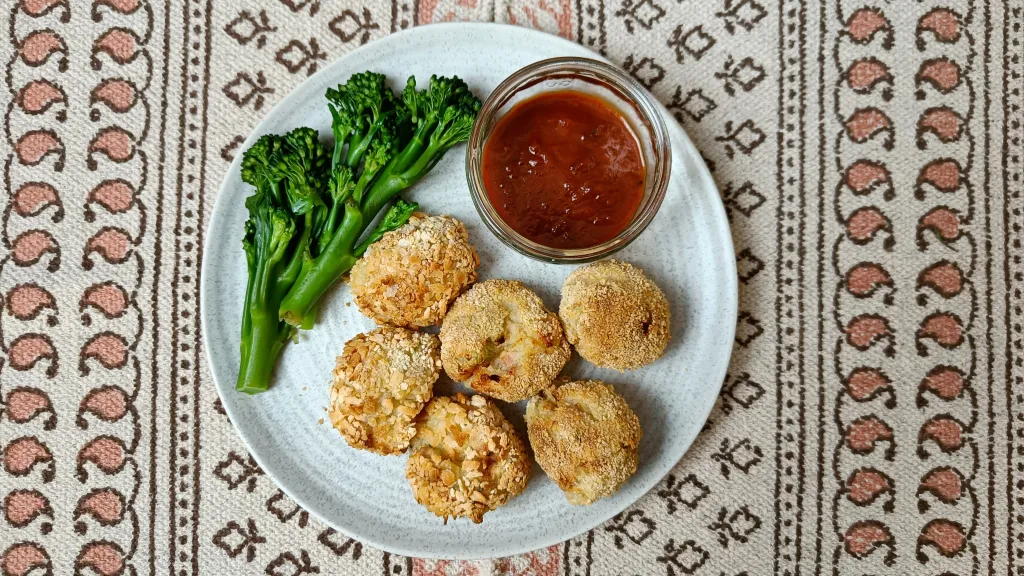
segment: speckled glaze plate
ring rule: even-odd
[[[292,499],[336,529],[363,542],[394,553],[421,557],[476,558],[512,555],[558,543],[607,521],[653,488],[684,455],[704,423],[720,389],[732,349],[737,313],[737,276],[729,226],[718,193],[704,162],[684,132],[665,110],[673,152],[673,171],[667,197],[649,229],[616,256],[642,267],[669,296],[672,314],[672,340],[663,358],[642,369],[622,374],[595,368],[574,357],[565,370],[573,378],[597,378],[613,384],[638,415],[643,428],[639,470],[619,492],[588,507],[573,507],[537,466],[525,492],[475,525],[463,519],[446,524],[416,503],[404,475],[406,456],[383,457],[350,448],[331,426],[325,414],[334,359],[347,339],[374,326],[350,302],[348,287],[338,286],[322,305],[318,326],[287,346],[278,361],[274,385],[268,392],[252,397],[234,391],[239,361],[240,314],[247,274],[240,241],[246,215],[244,199],[251,191],[239,179],[240,154],[235,157],[216,199],[205,246],[201,285],[202,329],[210,367],[226,411],[257,462]],[[317,127],[326,140],[331,133],[323,93],[353,73],[368,69],[386,73],[396,86],[412,73],[424,82],[432,73],[462,76],[481,99],[516,69],[538,60],[559,56],[600,57],[574,43],[555,36],[512,26],[460,23],[421,27],[389,36],[350,53],[306,80],[270,112],[241,147],[246,149],[259,135],[305,126]],[[481,257],[480,278],[518,278],[536,291],[556,311],[561,283],[573,268],[532,261],[499,244],[477,217],[465,179],[463,147],[454,148],[410,194],[427,212],[451,214],[464,222]],[[525,438],[521,404],[502,406]],[[436,392],[446,394],[457,386],[442,378]]]

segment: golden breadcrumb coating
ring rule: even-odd
[[[414,419],[432,396],[433,385],[440,374],[439,341],[433,334],[417,332],[403,328],[381,327],[369,333],[357,335],[345,344],[342,354],[337,357],[330,397],[329,416],[333,425],[352,447],[386,455],[404,452],[415,432]]]
[[[455,380],[465,382],[479,392],[510,403],[528,398],[552,382],[569,358],[571,352],[558,317],[546,309],[540,298],[519,281],[491,279],[475,285],[456,300],[445,319],[440,332],[442,362],[446,372]]]
[[[531,470],[525,445],[493,402],[480,395],[469,396],[459,393],[451,397],[437,397],[430,401],[416,422],[416,434],[411,443],[412,450],[406,468],[406,474],[417,501],[446,522],[450,518],[465,517],[480,524],[485,513],[502,505],[525,489]]]
[[[578,381],[547,389],[528,403],[526,417],[529,439],[539,465],[563,491],[571,505],[588,505],[599,499],[612,495],[636,471],[638,463],[638,447],[642,434],[638,418],[625,401],[610,385],[596,381]]]
[[[614,260],[605,260],[581,267],[570,274],[563,285],[559,315],[565,327],[567,338],[576,348],[581,357],[595,365],[620,371],[638,368],[654,361],[662,355],[670,339],[670,314],[667,300],[663,292],[638,268],[627,263]]]
[[[377,242],[373,244],[351,270],[350,285],[360,311],[378,323],[417,328],[439,324],[452,301],[469,285],[477,279],[476,268],[480,261],[463,224],[449,215],[431,216],[421,213],[414,213],[406,225],[385,235]]]

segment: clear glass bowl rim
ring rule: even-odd
[[[618,68],[599,60],[575,57],[558,57],[539,61],[521,68],[501,82],[491,93],[483,104],[474,125],[468,144],[466,159],[466,175],[475,208],[488,229],[505,245],[528,257],[551,263],[585,263],[606,257],[627,246],[643,232],[658,212],[667,191],[672,161],[670,138],[658,103],[640,83]],[[654,166],[649,193],[645,197],[629,225],[611,240],[591,247],[575,249],[562,249],[545,246],[532,241],[518,233],[505,223],[492,206],[483,181],[482,168],[483,149],[486,139],[484,131],[493,121],[493,117],[518,91],[535,85],[549,75],[575,74],[601,81],[630,103],[645,122],[651,134],[651,144],[654,158],[645,157],[645,162]]]

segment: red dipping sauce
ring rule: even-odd
[[[559,249],[576,249],[592,247],[613,239],[630,224],[643,198],[646,170],[638,139],[619,112],[599,97],[575,91],[556,91],[539,94],[517,104],[498,121],[485,142],[482,157],[483,182],[492,205],[504,222],[521,235],[541,245]]]

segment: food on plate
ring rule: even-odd
[[[545,472],[563,491],[571,505],[586,505],[615,493],[636,470],[638,463],[638,448],[642,433],[638,418],[625,401],[610,385],[596,381],[578,381],[547,389],[531,399],[527,406],[526,417],[529,440],[538,463]]]
[[[415,432],[413,421],[432,395],[433,386],[440,374],[439,341],[435,335],[396,327],[380,327],[369,333],[357,335],[345,344],[342,354],[337,357],[330,397],[329,416],[333,425],[352,447],[385,455],[405,452]]]
[[[480,524],[485,513],[505,504],[511,498],[524,490],[530,475],[531,467],[524,443],[493,402],[480,395],[469,396],[459,393],[450,397],[436,397],[429,402],[416,422],[416,434],[412,441],[406,473],[416,500],[445,521],[450,517],[464,517]]]
[[[615,260],[604,260],[584,266],[572,272],[564,282],[559,312],[568,339],[584,359],[598,366],[621,371],[641,367],[654,361],[662,355],[670,338],[670,314],[667,300],[663,292],[638,268],[628,263]]]
[[[595,246],[613,239],[630,224],[644,196],[646,169],[638,138],[622,114],[606,101],[596,96],[573,90],[543,92],[516,104],[496,124],[485,142],[481,166],[484,186],[491,202],[501,219],[519,234],[543,246],[562,249],[577,249]]]
[[[508,280],[492,279],[476,284],[457,299],[444,319],[440,333],[442,362],[445,370],[453,379],[466,382],[476,391],[507,402],[514,402],[528,398],[549,384],[558,374],[569,358],[570,349],[558,317],[546,309],[541,299],[521,282]]]
[[[285,135],[264,135],[242,155],[241,179],[256,189],[245,202],[250,214],[243,242],[249,273],[242,322],[241,366],[236,389],[253,394],[267,389],[273,364],[282,346],[294,333],[293,327],[312,328],[320,298],[339,277],[350,269],[374,241],[405,224],[418,205],[398,198],[398,193],[414,184],[435,166],[449,148],[467,139],[481,103],[461,79],[432,76],[426,90],[417,90],[415,79],[410,77],[400,97],[395,97],[382,74],[365,72],[353,75],[346,83],[327,91],[328,107],[332,117],[333,148],[321,144],[316,130],[301,127]],[[375,228],[367,230],[379,212],[392,203]]]
[[[350,269],[371,243],[405,222],[411,214],[403,211],[400,218],[386,219],[366,239],[358,241],[364,229],[381,209],[435,166],[449,148],[468,139],[480,104],[461,79],[432,76],[427,90],[417,90],[415,80],[411,76],[399,100],[394,97],[382,74],[365,73],[353,77],[347,83],[327,92],[335,142],[331,162],[330,178],[319,210],[323,228],[317,246],[281,305],[280,317],[295,326],[311,323],[320,298],[339,277]]]
[[[388,324],[418,328],[439,324],[452,301],[477,278],[478,255],[469,240],[468,232],[462,222],[450,216],[430,216],[417,212],[411,216],[407,224],[384,235],[378,242],[374,243],[352,269],[350,276],[350,285],[359,310],[380,324]]]

